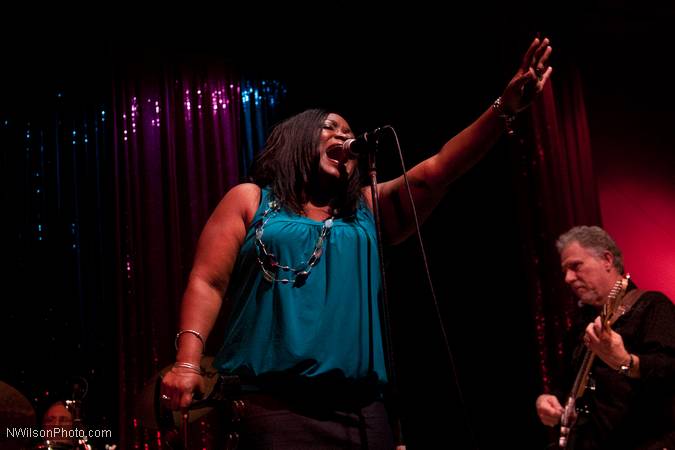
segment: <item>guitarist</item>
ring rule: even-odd
[[[569,285],[586,309],[592,311],[595,317],[582,332],[572,358],[578,366],[586,348],[595,355],[582,396],[576,399],[577,413],[572,415],[571,428],[565,448],[574,450],[587,449],[675,449],[675,306],[662,292],[640,292],[632,282],[628,280],[626,293],[618,296],[620,305],[611,326],[603,326],[599,314],[610,295],[610,291],[625,277],[621,251],[609,235],[597,226],[578,226],[561,235],[557,242],[565,282]],[[544,425],[553,426],[560,424],[567,398],[543,393],[536,399],[536,407],[539,418]]]

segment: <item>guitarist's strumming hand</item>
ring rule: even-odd
[[[603,328],[600,316],[594,321],[587,326],[584,338],[585,345],[610,367],[616,370],[622,365],[627,364],[631,357],[624,345],[621,335],[615,332],[608,327]]]
[[[541,394],[536,401],[536,407],[537,413],[542,423],[545,425],[553,427],[559,423],[561,416],[563,412],[563,408],[556,396],[549,394]]]

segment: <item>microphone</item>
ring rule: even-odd
[[[387,127],[380,127],[372,131],[364,133],[354,138],[347,139],[343,144],[343,150],[349,154],[350,158],[355,158],[368,155],[370,152],[374,152],[380,136]]]

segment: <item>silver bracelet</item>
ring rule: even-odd
[[[205,344],[204,340],[202,336],[198,331],[190,329],[185,329],[187,330],[181,330],[176,334],[174,344],[177,351],[178,349],[178,345],[180,336],[183,334],[188,333],[192,334],[197,337],[200,341],[202,345],[202,353],[204,352]]]
[[[187,362],[175,362],[173,366],[173,367],[180,368],[184,368],[189,369],[203,376],[204,372],[200,366],[196,364],[194,364]]]
[[[516,119],[516,115],[514,114],[505,113],[504,109],[505,109],[504,103],[502,97],[500,96],[493,102],[492,107],[498,115],[498,116],[504,120],[505,128],[508,135],[514,135],[513,123]]]

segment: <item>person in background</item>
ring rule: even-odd
[[[72,437],[69,433],[73,433],[73,415],[67,407],[65,401],[56,401],[50,405],[43,416],[42,423],[42,427],[45,437],[42,443],[36,448],[61,449],[75,449],[77,440]]]
[[[675,449],[675,306],[664,294],[654,291],[640,292],[632,280],[626,280],[621,251],[606,231],[596,226],[578,226],[561,235],[557,242],[563,274],[567,283],[584,306],[582,316],[585,320],[577,335],[572,366],[579,367],[585,348],[597,355],[592,365],[587,389],[577,403],[579,409],[569,435],[566,448],[574,450],[607,449]],[[552,394],[541,394],[535,402],[539,418],[544,425],[555,426],[560,423],[564,410],[565,399]],[[602,327],[599,312],[608,301],[617,283],[628,285],[622,300],[625,310],[608,329]],[[574,380],[570,377],[566,389],[571,388]]]

